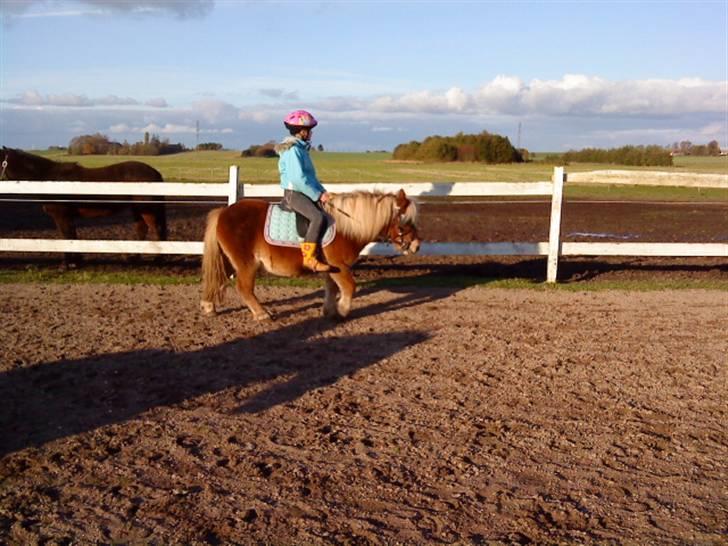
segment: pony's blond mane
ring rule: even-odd
[[[331,192],[331,201],[333,207],[327,205],[326,209],[335,219],[337,232],[355,241],[362,242],[369,242],[374,241],[384,228],[388,226],[398,214],[397,195],[390,193],[355,191],[356,192],[336,194]],[[415,225],[417,216],[417,208],[414,201],[410,200],[409,204],[402,217],[402,222]]]

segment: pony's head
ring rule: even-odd
[[[416,225],[417,217],[417,208],[416,203],[408,198],[405,194],[404,190],[400,189],[396,195],[394,204],[395,210],[395,214],[387,226],[386,237],[399,251],[406,255],[418,252],[421,241],[418,234]]]
[[[398,194],[356,191],[351,193],[331,194],[331,200],[327,208],[336,219],[338,231],[352,239],[365,243],[380,239],[388,240],[403,254],[416,253],[419,249],[420,241],[416,226],[417,216],[417,205],[406,196],[404,190],[399,190]]]

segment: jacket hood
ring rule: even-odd
[[[274,146],[274,151],[280,156],[284,152],[296,145],[303,146],[306,150],[310,149],[310,144],[304,141],[293,136],[287,136],[283,141],[279,143]]]

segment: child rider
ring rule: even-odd
[[[297,110],[287,115],[283,123],[291,134],[274,148],[279,156],[280,185],[284,190],[283,202],[290,209],[306,217],[310,222],[301,247],[304,267],[316,272],[325,272],[331,269],[329,265],[320,261],[317,256],[319,239],[325,223],[325,217],[321,205],[327,202],[330,196],[316,176],[316,172],[309,154],[312,131],[318,122],[310,113],[304,110]]]

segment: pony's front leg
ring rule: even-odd
[[[334,317],[338,316],[337,303],[339,294],[339,290],[338,286],[331,277],[330,275],[325,275],[325,295],[323,309],[323,314],[327,317]]]
[[[326,291],[326,297],[324,307],[324,314],[329,317],[334,317],[343,318],[347,317],[351,309],[351,305],[356,286],[353,275],[350,269],[346,267],[340,267],[338,272],[330,273],[327,278]],[[338,291],[338,301],[336,297]]]
[[[78,239],[76,227],[72,217],[71,209],[64,205],[44,205],[43,209],[53,220],[58,230],[63,238],[73,240]],[[79,267],[82,261],[82,256],[79,254],[64,252],[60,270],[64,271],[70,268],[74,268]]]

